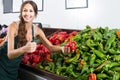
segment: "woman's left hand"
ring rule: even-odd
[[[62,48],[62,53],[67,54],[71,52],[70,47],[64,46]]]
[[[70,41],[66,44],[64,46],[62,50],[63,53],[74,53],[75,49],[76,51],[77,46],[76,45],[77,43],[76,42],[72,40],[73,41]]]

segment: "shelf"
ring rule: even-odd
[[[41,70],[36,68],[29,65],[22,64],[22,63],[20,64],[20,68],[19,68],[19,75],[21,80],[23,80],[24,79],[24,80],[33,80],[34,79],[34,80],[38,80],[39,79],[39,80],[71,80],[69,78],[63,77],[56,74],[44,70]],[[28,79],[24,79],[24,78],[28,78]],[[29,77],[28,77],[29,76]],[[31,76],[31,77],[30,76]],[[29,79],[30,78],[30,79]]]

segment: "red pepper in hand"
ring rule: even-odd
[[[70,47],[70,53],[71,51],[72,53],[76,50],[77,46],[76,48],[76,42],[72,40],[73,41],[69,41],[65,46],[66,47]]]
[[[96,74],[95,73],[91,73],[90,75],[89,73],[89,80],[96,80]]]

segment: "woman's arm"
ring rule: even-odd
[[[39,28],[38,25],[36,25],[35,30],[36,33],[35,34],[46,47],[52,52],[57,52],[61,51],[64,52],[64,47],[61,47],[56,45],[52,45],[51,43],[46,37],[43,31],[41,31],[43,30]]]
[[[36,48],[36,43],[34,42],[27,42],[25,46],[15,49],[14,46],[15,42],[14,39],[18,32],[17,27],[17,23],[13,22],[15,23],[10,24],[8,28],[8,34],[7,32],[8,36],[8,58],[11,59],[15,58],[25,53],[30,52],[34,52]]]
[[[19,56],[23,53],[24,53],[24,49],[23,51],[24,47],[18,48],[19,49],[14,49],[14,43],[15,45],[14,39],[17,33],[17,23],[14,22],[8,26],[8,34],[7,32],[8,38],[8,58],[10,59],[15,58]]]

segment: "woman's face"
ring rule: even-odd
[[[29,3],[25,5],[22,10],[22,16],[25,22],[30,23],[28,22],[32,22],[35,16],[35,13],[33,8]]]

